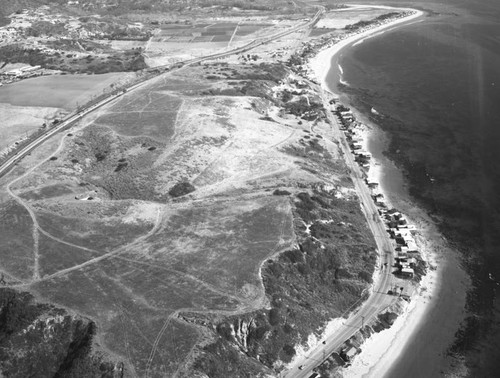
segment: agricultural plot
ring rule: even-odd
[[[161,31],[148,42],[148,47],[145,53],[146,61],[149,66],[157,66],[167,64],[171,64],[178,60],[190,59],[194,57],[213,54],[227,49],[229,45],[233,48],[244,45],[253,39],[267,37],[271,32],[276,33],[282,31],[295,24],[294,22],[288,23],[277,27],[258,20],[256,21],[242,22],[238,23],[228,22],[220,22],[208,24],[181,25],[177,24],[166,24],[160,25]]]
[[[180,25],[172,27],[172,25],[166,25],[162,26],[161,31],[155,40],[165,42],[165,41],[176,42],[205,41],[212,42],[220,42],[229,41],[238,25],[237,23],[216,23],[212,24],[208,24],[183,25],[185,26]],[[248,28],[245,30],[255,30],[252,28]]]

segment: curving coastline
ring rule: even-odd
[[[407,195],[402,198],[392,198],[384,187],[383,182],[391,179],[384,170],[387,164],[394,164],[381,154],[380,145],[376,146],[378,154],[374,154],[369,145],[377,144],[374,140],[380,138],[381,131],[368,125],[362,132],[365,147],[373,156],[369,175],[370,181],[381,182],[381,191],[390,202],[402,210],[419,230],[417,240],[422,253],[430,268],[420,284],[419,290],[413,294],[412,302],[398,318],[391,328],[380,333],[371,336],[363,345],[363,352],[354,361],[351,367],[345,370],[345,376],[357,377],[364,376],[406,376],[412,367],[406,370],[399,368],[403,363],[410,362],[409,366],[418,362],[418,358],[411,360],[409,348],[418,353],[422,352],[422,348],[426,343],[419,334],[428,321],[437,322],[440,327],[448,328],[448,334],[453,335],[463,316],[461,311],[465,302],[465,292],[469,282],[464,272],[459,268],[459,264],[432,221],[424,211],[415,207]],[[338,59],[345,48],[361,44],[367,39],[382,34],[388,29],[417,21],[425,13],[416,9],[381,6],[368,6],[371,8],[387,9],[408,12],[405,16],[352,35],[323,50],[310,60],[308,66],[313,75],[320,83],[323,90],[329,92],[336,98],[340,97],[333,85],[326,81],[337,75],[336,81],[342,83],[342,68],[338,63]],[[422,370],[430,374],[439,373],[445,355],[437,354],[435,361],[429,361],[430,365]],[[459,312],[447,325],[445,316],[435,309],[439,302],[439,307],[447,306],[453,311]],[[454,342],[452,337],[445,340],[429,340],[429,347],[442,348]],[[356,116],[364,121],[364,117],[353,109]],[[451,279],[457,279],[456,288],[450,283]],[[440,366],[431,366],[434,362],[440,362]],[[352,8],[366,8],[367,6],[352,6]],[[457,291],[464,294],[457,295]]]
[[[328,91],[338,98],[339,94],[334,92],[327,82],[327,77],[332,67],[332,60],[345,48],[356,43],[360,43],[365,39],[373,37],[377,34],[397,25],[409,23],[423,16],[424,12],[420,10],[409,8],[400,8],[384,6],[377,6],[373,5],[368,7],[371,8],[408,12],[408,15],[400,18],[391,20],[388,22],[351,35],[334,44],[334,45],[319,52],[315,57],[311,59],[308,65],[314,76],[318,79],[323,90]],[[365,8],[368,6],[354,5],[350,5],[350,8],[355,9]],[[341,67],[338,69],[341,71]]]

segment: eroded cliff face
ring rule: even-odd
[[[204,319],[211,327],[213,342],[200,349],[193,367],[196,372],[215,377],[267,376],[278,372],[295,357],[297,347],[306,345],[310,335],[318,336],[328,321],[342,313],[350,311],[355,303],[365,296],[372,279],[376,255],[373,239],[363,217],[357,198],[339,198],[339,193],[334,189],[315,187],[306,192],[301,192],[290,198],[294,206],[294,221],[297,238],[297,246],[265,261],[262,267],[262,278],[270,304],[270,308],[224,318]],[[200,320],[184,319],[189,322],[201,324]]]
[[[50,305],[37,303],[31,294],[2,287],[0,291],[0,375],[8,377],[27,377],[31,376],[44,377],[110,377],[117,378],[123,376],[123,369],[121,365],[106,361],[103,355],[92,351],[92,345],[96,327],[95,323],[86,318],[68,313],[66,310]]]

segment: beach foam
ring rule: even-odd
[[[428,269],[427,275],[423,277],[416,291],[412,297],[412,301],[406,308],[403,314],[399,315],[393,326],[379,333],[372,335],[362,346],[362,353],[355,358],[351,367],[343,371],[345,377],[376,376],[384,376],[389,370],[394,362],[403,351],[409,339],[415,335],[434,303],[433,299],[439,290],[442,268]],[[397,19],[359,33],[354,34],[338,42],[332,46],[318,53],[309,63],[309,67],[321,84],[322,88],[338,97],[331,89],[326,80],[329,71],[334,59],[345,46],[361,44],[369,38],[382,34],[388,29],[398,24],[410,22],[423,15],[422,11],[404,8],[394,8],[379,6],[381,8],[413,12],[407,16]],[[433,243],[429,241],[429,233],[423,228],[423,223],[416,220],[410,219],[410,221],[419,223],[419,232],[418,245],[422,256],[433,268],[437,266]],[[380,183],[383,175],[383,165],[372,158],[369,171],[369,180]],[[359,131],[364,149],[370,151],[367,147],[370,130],[365,124]],[[344,84],[342,67],[337,63],[340,76],[340,83]],[[387,194],[381,188],[380,192],[387,198]]]
[[[309,61],[308,66],[320,82],[323,89],[335,94],[327,84],[326,80],[333,58],[345,47],[357,41],[359,41],[399,24],[408,22],[422,16],[425,13],[419,10],[404,8],[397,8],[382,6],[369,6],[372,8],[398,10],[412,13],[405,17],[399,18],[361,32],[350,35],[350,36],[339,41],[332,46],[319,52],[316,56]],[[363,6],[353,6],[360,9]]]

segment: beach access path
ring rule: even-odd
[[[391,270],[394,260],[392,244],[383,222],[378,214],[378,210],[371,196],[371,192],[364,180],[364,175],[349,148],[348,142],[340,128],[339,121],[331,112],[327,110],[327,116],[332,126],[332,133],[342,152],[347,166],[350,170],[352,179],[368,224],[373,234],[379,253],[379,273],[372,288],[372,293],[363,305],[349,317],[337,331],[325,337],[320,344],[295,359],[289,369],[281,373],[280,377],[308,378],[313,373],[313,369],[318,366],[332,353],[338,351],[341,345],[395,301],[397,297],[387,294],[393,286],[393,275]],[[318,86],[318,92],[322,94],[323,104],[326,110],[331,107],[329,103],[333,96],[328,95],[329,90],[325,80],[334,56],[339,53],[341,49],[382,30],[400,24],[411,21],[425,13],[413,9],[372,6],[376,8],[381,8],[412,12],[409,16],[400,18],[354,35],[341,41],[332,47],[320,53],[324,55],[311,64],[316,74],[321,80],[321,88]],[[383,268],[386,263],[387,268]]]

